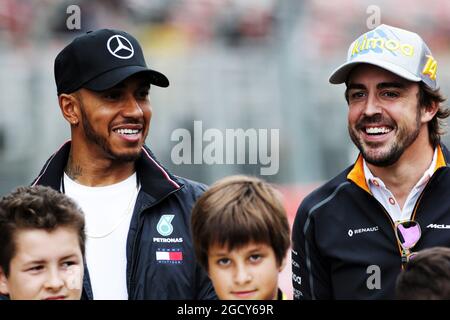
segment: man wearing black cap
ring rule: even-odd
[[[294,222],[292,260],[294,299],[395,299],[395,281],[400,271],[418,250],[437,245],[450,246],[450,153],[440,141],[443,120],[449,116],[449,111],[441,104],[444,100],[437,83],[437,63],[429,48],[418,34],[395,27],[381,25],[357,38],[349,47],[346,62],[336,69],[330,77],[331,84],[346,84],[345,96],[348,106],[348,129],[350,136],[360,153],[355,163],[333,179],[306,197],[300,206]]]
[[[86,216],[86,273],[83,293],[85,298],[104,299],[212,299],[216,297],[208,277],[196,262],[189,229],[190,211],[196,199],[205,189],[204,185],[172,175],[158,162],[145,144],[152,112],[148,95],[151,84],[165,88],[170,84],[165,75],[147,67],[141,48],[136,39],[127,33],[119,30],[102,29],[94,32],[89,32],[75,39],[57,55],[54,68],[59,104],[63,116],[70,123],[72,139],[64,144],[46,163],[33,184],[47,185],[72,197],[82,208]]]

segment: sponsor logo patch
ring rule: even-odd
[[[450,225],[446,224],[430,224],[425,228],[438,229],[450,229]]]
[[[157,230],[159,234],[166,237],[167,236],[171,235],[173,231],[173,227],[171,223],[175,215],[171,214],[164,214],[166,215],[162,215],[157,225]]]
[[[110,37],[107,42],[107,48],[110,53],[114,56],[121,59],[127,59],[131,58],[134,54],[134,49],[130,41],[123,36],[119,35],[115,35],[111,37]]]
[[[181,249],[172,248],[168,249],[164,248],[158,248],[156,252],[156,260],[158,263],[173,264],[181,264],[183,261],[183,254],[181,250]]]
[[[181,243],[183,242],[183,238],[182,237],[178,238],[162,238],[154,237],[153,240],[154,243]]]
[[[406,57],[412,57],[414,54],[414,47],[410,44],[406,43],[402,43],[395,39],[390,39],[384,36],[377,37],[374,35],[368,38],[367,35],[364,35],[363,39],[358,39],[354,42],[351,55],[352,56],[362,53],[366,53],[370,50],[381,53],[385,50],[389,51],[396,56],[398,52],[399,53]]]
[[[374,232],[379,231],[379,227],[378,226],[374,226],[374,227],[363,228],[353,229],[354,230],[350,229],[348,231],[348,236],[351,237],[355,235],[357,235],[363,233],[370,232]]]

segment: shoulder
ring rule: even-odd
[[[447,165],[447,167],[450,161],[450,153],[447,147],[442,142],[440,145],[444,158],[445,162]]]
[[[334,198],[341,190],[346,188],[350,186],[351,184],[347,177],[348,173],[349,173],[353,166],[353,165],[343,171],[338,175],[316,189],[304,198],[297,212],[310,212],[315,210],[326,204],[331,202]]]
[[[343,190],[350,187],[351,183],[346,177],[353,166],[351,166],[332,179],[327,182],[306,196],[300,205],[295,216],[292,229],[292,233],[293,241],[298,241],[298,237],[304,233],[305,228],[315,223],[323,218],[325,219],[330,215],[336,215],[336,210],[342,210],[343,206],[336,203],[336,199],[339,198]]]
[[[185,196],[186,197],[192,198],[194,201],[204,193],[208,188],[206,184],[196,181],[185,178],[184,177],[174,176],[179,184],[183,186],[177,193],[178,193]]]

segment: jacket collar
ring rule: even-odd
[[[156,201],[183,187],[176,177],[169,173],[155,158],[151,151],[147,146],[143,146],[141,155],[136,162],[136,169],[139,180],[141,184],[141,189],[150,196],[152,200]],[[71,146],[71,141],[69,140],[61,146],[59,150],[55,152],[45,164],[39,175],[31,185],[43,185],[51,187],[56,190],[60,190],[63,173],[68,160]]]
[[[369,193],[371,193],[364,175],[363,162],[363,158],[361,154],[359,154],[357,159],[353,167],[347,176],[347,179],[352,181],[361,188]],[[450,153],[444,145],[438,145],[436,166],[434,172],[435,172],[442,167],[446,167],[448,163],[448,159],[450,158]]]

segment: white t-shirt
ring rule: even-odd
[[[86,226],[86,261],[95,300],[121,300],[128,299],[128,295],[126,283],[126,242],[131,219],[139,188],[136,172],[125,180],[112,185],[100,187],[88,187],[77,183],[64,174],[64,189],[66,194],[76,201],[85,214]]]

